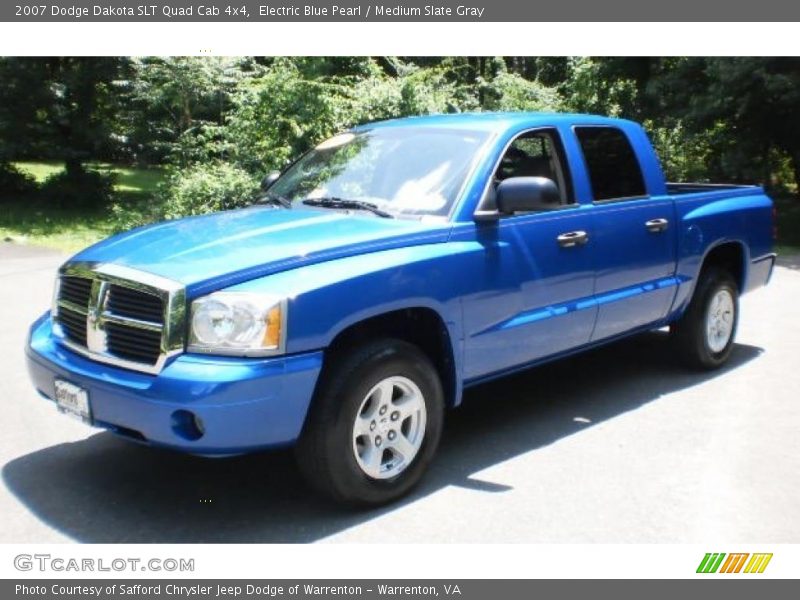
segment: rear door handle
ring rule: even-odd
[[[658,218],[646,221],[645,226],[647,230],[653,233],[657,233],[665,231],[668,227],[668,220],[665,218]]]
[[[587,232],[583,231],[574,231],[563,233],[557,236],[557,241],[560,246],[564,248],[570,248],[586,244],[589,239]]]

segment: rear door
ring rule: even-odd
[[[612,126],[577,126],[574,130],[582,151],[587,175],[591,186],[593,198],[592,249],[595,261],[595,299],[598,305],[597,320],[591,341],[607,338],[658,322],[665,317],[675,294],[676,236],[676,219],[674,202],[665,194],[653,196],[648,191],[639,161],[627,133],[620,128]]]

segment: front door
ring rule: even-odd
[[[594,279],[591,205],[582,207],[574,202],[570,178],[559,135],[554,129],[539,129],[521,135],[511,144],[500,161],[495,176],[496,182],[509,177],[526,176],[548,177],[557,183],[562,196],[562,208],[545,212],[508,215],[496,222],[477,224],[465,234],[480,242],[484,251],[466,277],[475,278],[477,293],[464,298],[464,372],[467,381],[525,364],[588,343],[593,328],[597,309],[592,297]]]

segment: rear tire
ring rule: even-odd
[[[357,505],[382,505],[407,494],[420,480],[434,456],[441,436],[444,408],[442,385],[434,365],[417,347],[401,340],[385,339],[361,347],[333,360],[323,374],[306,425],[295,449],[298,465],[306,480],[312,487],[338,502]]]
[[[679,354],[684,363],[694,369],[709,370],[719,368],[729,359],[733,346],[739,317],[738,286],[728,271],[714,267],[710,267],[702,272],[690,304],[682,317],[670,327]]]

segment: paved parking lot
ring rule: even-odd
[[[738,341],[728,368],[712,374],[689,373],[677,365],[662,332],[651,333],[469,391],[464,406],[449,415],[438,461],[419,489],[407,501],[380,510],[357,512],[332,507],[305,490],[287,451],[225,459],[202,459],[134,445],[61,416],[31,389],[24,366],[23,348],[27,326],[49,304],[55,268],[66,258],[52,252],[0,242],[0,301],[4,317],[0,330],[0,376],[4,413],[0,423],[0,460],[2,471],[0,542],[308,542],[317,541],[380,542],[800,542],[800,315],[800,258],[783,259],[770,287],[745,297]]]

